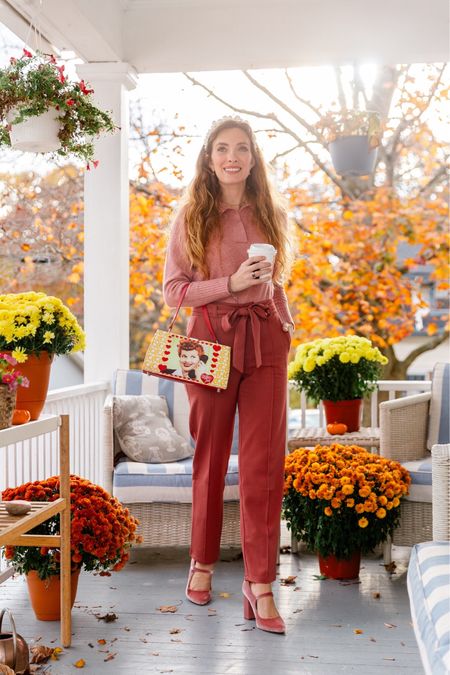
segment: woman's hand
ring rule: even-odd
[[[294,332],[294,328],[291,323],[284,323],[282,327],[284,332],[289,332],[291,339],[292,337]]]
[[[230,276],[229,287],[231,292],[234,293],[244,290],[248,288],[271,280],[273,271],[272,264],[263,256],[253,256],[244,261],[233,275]]]

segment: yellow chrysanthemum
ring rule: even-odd
[[[22,347],[16,347],[12,352],[12,357],[15,358],[18,363],[23,363],[28,359],[28,355],[26,353],[24,348]]]

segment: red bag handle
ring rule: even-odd
[[[168,331],[170,332],[176,320],[185,296],[190,285],[188,282],[182,289],[177,307],[175,313],[169,326]],[[213,341],[219,343],[213,329],[210,319],[206,304],[201,307],[204,319],[209,331]]]

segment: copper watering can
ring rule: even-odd
[[[18,675],[23,675],[29,672],[29,648],[24,638],[17,633],[14,620],[11,612],[6,608],[0,611],[0,663],[8,666]],[[4,632],[2,629],[2,623],[5,613],[9,615],[8,616],[12,632]]]

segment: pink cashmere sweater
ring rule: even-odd
[[[236,293],[231,294],[228,289],[229,276],[235,272],[243,261],[248,258],[247,250],[252,243],[263,242],[268,243],[258,226],[251,205],[246,205],[239,209],[222,207],[221,212],[221,232],[214,233],[208,245],[206,253],[210,274],[210,279],[204,279],[200,272],[191,266],[187,257],[184,242],[184,213],[180,211],[173,224],[168,246],[164,274],[163,289],[164,299],[167,305],[174,308],[178,305],[180,294],[187,281],[191,283],[183,301],[183,306],[195,307],[215,302],[228,303],[232,306],[254,302],[255,303],[273,299],[282,322],[294,325],[289,309],[285,292],[281,285],[265,282]]]

